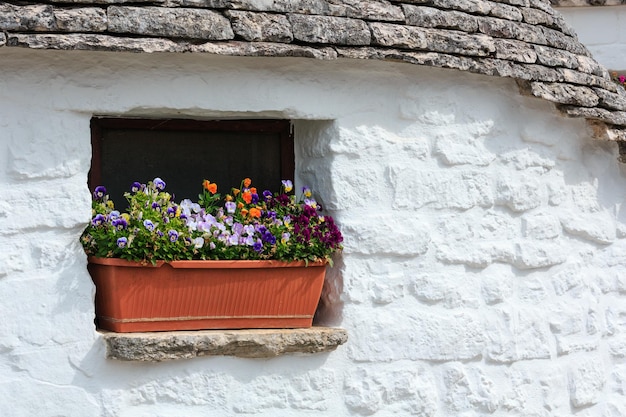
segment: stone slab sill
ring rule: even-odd
[[[114,359],[124,361],[141,361],[156,362],[179,359],[187,359],[204,356],[232,356],[246,358],[270,358],[288,354],[308,354],[330,352],[346,342],[348,337],[346,329],[325,327],[314,327],[306,329],[266,329],[220,330],[164,332],[129,333],[118,333],[99,331],[105,343],[107,359]]]

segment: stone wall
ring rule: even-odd
[[[556,103],[565,116],[586,118],[594,127],[594,135],[599,138],[619,141],[626,140],[626,92],[611,82],[607,71],[592,58],[586,48],[578,41],[574,32],[547,0],[456,1],[446,0],[365,1],[343,0],[256,1],[250,0],[164,0],[129,2],[125,0],[56,0],[46,3],[0,2],[0,45],[38,49],[104,50],[142,52],[185,52],[253,56],[294,56],[324,59],[350,58],[401,61],[413,64],[455,69],[488,75],[515,78],[523,92]]]
[[[370,61],[215,56],[200,54],[141,54],[0,48],[3,72],[0,82],[0,196],[0,399],[0,415],[15,417],[50,416],[303,416],[307,415],[456,417],[461,416],[620,416],[626,414],[624,381],[626,233],[626,179],[614,143],[593,141],[584,120],[563,118],[549,102],[519,95],[514,80],[418,66]],[[345,237],[345,250],[331,270],[320,323],[346,328],[350,340],[332,353],[260,359],[208,357],[156,363],[132,363],[105,359],[103,337],[94,330],[93,290],[78,237],[90,218],[90,192],[85,185],[91,157],[89,122],[93,114],[153,117],[230,118],[280,117],[292,120],[295,128],[297,181],[319,191],[317,197],[336,219]]]

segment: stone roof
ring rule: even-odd
[[[593,6],[613,6],[626,4],[626,0],[551,0],[551,4],[556,7],[567,7],[586,6],[584,7]]]
[[[46,2],[0,2],[0,46],[39,49],[124,51],[135,52],[188,52],[243,56],[307,57],[327,60],[341,58],[385,60],[460,70],[516,79],[523,93],[553,102],[567,117],[582,117],[590,122],[597,137],[626,142],[626,92],[610,80],[607,70],[596,62],[558,12],[553,9],[549,0],[171,0],[51,0]]]

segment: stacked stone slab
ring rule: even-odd
[[[374,0],[55,0],[44,3],[0,2],[0,46],[39,49],[126,51],[133,52],[188,52],[243,56],[309,57],[319,59],[353,58],[387,60],[474,72],[487,75],[515,78],[523,93],[554,102],[565,116],[585,118],[590,122],[597,137],[626,142],[626,91],[611,81],[608,71],[597,63],[548,0],[408,0],[398,1]],[[558,4],[566,2],[551,0]]]

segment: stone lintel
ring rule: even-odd
[[[106,358],[124,361],[142,361],[157,362],[178,359],[188,359],[203,356],[233,356],[245,358],[270,358],[287,354],[306,354],[330,352],[346,342],[348,337],[346,330],[339,328],[313,327],[306,329],[260,329],[185,331],[175,332],[119,333],[101,331],[101,334],[106,346]]]

